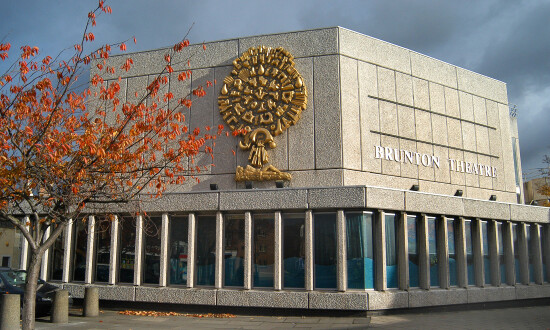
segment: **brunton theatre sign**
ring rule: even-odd
[[[433,167],[439,169],[441,165],[441,161],[439,156],[420,153],[411,151],[375,145],[375,158],[387,161],[393,161],[401,163],[427,167]],[[497,177],[496,168],[492,166],[459,160],[450,158],[446,160],[449,164],[450,171],[454,171],[482,176]]]

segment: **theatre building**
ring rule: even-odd
[[[142,205],[148,217],[118,213],[112,222],[100,222],[103,214],[90,214],[86,222],[75,221],[47,254],[42,265],[42,277],[60,283],[76,297],[83,297],[85,286],[99,287],[100,300],[300,309],[378,310],[519,300],[550,297],[550,209],[520,204],[523,199],[517,124],[509,112],[506,83],[340,27],[305,31],[239,38],[191,46],[174,56],[173,62],[191,56],[191,78],[182,83],[175,78],[189,67],[175,65],[169,87],[176,98],[209,81],[217,83],[185,113],[190,128],[223,125],[230,131],[246,130],[249,134],[217,139],[212,166],[172,192]],[[135,65],[129,72],[122,72],[121,91],[130,100],[164,69],[166,49],[132,54]],[[197,157],[194,165],[209,165],[211,157]],[[126,57],[116,56],[108,59],[118,67]],[[25,266],[28,247],[23,243],[21,265]]]

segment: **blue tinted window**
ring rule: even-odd
[[[372,225],[372,213],[361,212],[363,213],[346,213],[346,228],[347,250],[347,258],[348,288],[353,289],[370,289],[374,287],[374,265],[373,248]]]

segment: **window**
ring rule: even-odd
[[[397,223],[395,214],[385,214],[385,222],[386,244],[386,265],[387,287],[390,288],[397,288],[398,282],[398,275],[397,254],[396,227]]]
[[[289,288],[305,288],[305,213],[299,214],[283,214],[283,257],[284,287]]]
[[[274,214],[256,214],[254,217],[254,251],[253,261],[254,259],[253,281],[255,287],[273,287],[274,283],[274,241]]]
[[[531,283],[535,283],[534,264],[536,255],[538,247],[537,246],[537,240],[533,238],[533,234],[536,229],[537,224],[526,224],[527,240],[528,247],[529,275],[529,282]]]
[[[51,274],[50,279],[61,281],[63,272],[63,259],[65,251],[64,246],[64,233],[62,233],[56,240],[50,250],[51,252]]]
[[[439,263],[437,245],[437,232],[439,225],[435,217],[427,217],[428,235],[428,244],[430,280],[430,286],[435,287],[439,286]]]
[[[419,287],[419,259],[418,255],[417,226],[417,217],[414,215],[408,215],[407,218],[408,245],[409,272],[409,287]]]
[[[244,215],[230,215],[225,217],[224,228],[224,286],[231,286],[242,287],[244,284]]]
[[[347,250],[347,264],[348,288],[353,289],[370,289],[374,288],[374,279],[375,273],[373,251],[372,220],[374,215],[370,212],[351,212],[346,214],[346,228]]]
[[[215,216],[197,216],[196,225],[196,233],[197,237],[196,242],[196,264],[197,280],[196,278],[197,285],[212,286],[215,284],[215,251],[216,235],[215,231],[216,227],[216,220]]]
[[[169,247],[170,251],[169,269],[170,279],[170,284],[175,285],[187,285],[187,269],[188,247],[188,216],[174,216],[170,218],[170,243]]]
[[[336,271],[337,266],[336,225],[336,213],[314,213],[314,220],[314,276],[315,288],[336,288],[337,284]]]
[[[514,259],[515,271],[516,283],[520,283],[521,282],[520,271],[520,256],[519,251],[518,236],[519,238],[518,232],[519,228],[516,223],[512,223],[513,247],[514,245]]]
[[[467,267],[467,271],[468,285],[475,285],[474,259],[473,253],[472,232],[472,224],[471,220],[464,220],[464,228],[466,239],[466,247]]]
[[[149,218],[144,216],[143,220],[143,237],[144,241],[143,246],[144,250],[143,277],[143,282],[147,284],[159,284],[160,274],[160,250],[161,236],[162,218],[159,216],[153,216]]]
[[[2,263],[1,267],[5,267],[7,268],[11,267],[11,257],[9,256],[2,256]]]
[[[119,252],[119,268],[118,281],[121,283],[133,283],[134,281],[135,248],[136,232],[136,218],[128,215],[119,217]]]
[[[458,282],[457,281],[457,267],[456,244],[456,232],[455,230],[457,223],[454,219],[448,219],[447,222],[448,247],[449,259],[449,282],[450,286],[457,286]]]
[[[108,282],[109,278],[110,253],[111,251],[111,225],[112,223],[108,216],[104,216],[100,217],[99,216],[95,218],[96,244],[95,275],[95,282]]]
[[[86,264],[87,242],[88,233],[87,228],[87,223],[85,220],[81,219],[75,222],[75,240],[73,260],[73,265],[74,265],[72,277],[73,281],[84,281],[85,279]]]
[[[490,242],[488,234],[488,225],[487,221],[481,221],[480,224],[481,224],[482,244],[483,251],[484,273],[485,276],[484,283],[488,285],[492,284],[491,275],[491,267],[490,246]]]
[[[499,248],[499,257],[498,255],[499,261],[500,275],[501,283],[503,284],[507,283],[506,274],[506,259],[505,255],[503,238],[502,227],[502,223],[498,222],[497,223],[497,232],[499,245],[498,250]]]

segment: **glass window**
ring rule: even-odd
[[[427,217],[428,233],[428,241],[430,273],[430,286],[434,287],[439,285],[439,263],[437,251],[437,233],[438,225],[437,221],[435,217]]]
[[[512,223],[512,230],[513,238],[515,267],[515,271],[516,283],[521,283],[520,270],[520,260],[519,262],[520,257],[518,239],[519,236],[518,233],[519,228],[516,223]]]
[[[385,214],[386,253],[386,265],[387,287],[390,288],[397,288],[398,282],[398,275],[397,254],[396,227],[397,223],[395,214]]]
[[[419,259],[418,252],[417,229],[418,231],[417,222],[417,216],[413,215],[408,215],[407,218],[408,245],[409,271],[409,287],[419,287]]]
[[[133,283],[134,281],[135,248],[136,232],[136,217],[127,215],[119,217],[119,241],[120,249],[119,251],[120,255],[118,281],[121,283]]]
[[[542,225],[541,228],[541,240],[542,250],[541,248],[542,253],[543,271],[543,280],[547,282],[549,281],[547,270],[548,265],[547,264],[547,256],[548,250],[547,252],[545,247],[549,246],[548,245],[548,238],[549,240],[548,233],[548,229],[545,227],[549,225]]]
[[[196,229],[197,233],[196,246],[196,264],[197,280],[196,278],[197,285],[212,286],[215,284],[215,262],[216,224],[216,220],[215,216],[197,216],[196,221]]]
[[[147,284],[159,284],[160,272],[160,254],[161,236],[162,218],[159,216],[153,216],[151,217],[144,217],[143,222],[144,255],[143,272],[143,281]]]
[[[274,267],[274,214],[256,214],[254,217],[254,259],[253,281],[255,287],[273,287]]]
[[[536,249],[536,240],[531,238],[533,237],[531,231],[535,229],[536,224],[526,224],[527,242],[528,246],[528,250],[529,272],[529,280],[530,284],[535,282],[534,269],[534,264]]]
[[[83,220],[82,219],[75,222],[75,243],[73,259],[74,260],[73,264],[74,266],[72,279],[75,281],[84,281],[85,279],[86,260],[87,244],[87,219]]]
[[[284,287],[289,288],[305,288],[305,214],[301,213],[302,214],[283,214],[283,255]]]
[[[175,285],[187,285],[187,269],[188,247],[188,216],[174,216],[170,218],[170,246],[169,244],[170,252],[170,260],[169,264],[170,284]]]
[[[244,215],[230,215],[225,217],[224,226],[224,286],[235,286],[242,287],[244,284]]]
[[[507,283],[506,278],[506,261],[504,247],[502,228],[502,223],[498,222],[497,223],[497,231],[499,246],[499,261],[500,275],[501,283],[503,284]]]
[[[336,227],[336,213],[316,213],[314,216],[314,242],[315,250],[314,254],[315,280],[315,288],[336,288],[337,284],[336,273],[337,264]]]
[[[51,252],[51,277],[49,277],[53,280],[61,281],[63,272],[63,259],[65,251],[64,248],[64,231],[56,240],[50,250]],[[55,230],[52,227],[51,231]]]
[[[0,248],[1,263],[1,267],[16,269],[20,269],[21,249],[21,243],[24,238],[19,229],[18,229],[10,223],[6,222],[0,222],[0,238],[2,238],[2,245]]]
[[[111,251],[111,225],[112,223],[110,218],[108,216],[104,217],[95,217],[96,224],[95,228],[96,232],[96,255],[95,266],[96,264],[95,273],[95,282],[108,282],[109,278],[110,253]]]
[[[347,249],[347,262],[348,288],[353,289],[370,289],[374,288],[374,277],[375,275],[373,251],[372,220],[373,216],[371,212],[358,212],[356,213],[346,213],[346,227]]]
[[[447,222],[448,247],[449,259],[449,280],[450,286],[458,286],[457,277],[457,267],[456,244],[456,232],[455,230],[457,223],[454,219],[448,219]]]
[[[468,285],[475,285],[474,259],[473,253],[472,232],[473,227],[472,226],[471,220],[465,220],[464,223],[465,228],[466,244],[467,267]]]
[[[490,248],[490,242],[488,234],[488,225],[487,221],[481,221],[481,227],[482,241],[483,254],[484,270],[484,274],[485,278],[484,283],[488,285],[492,284],[491,275],[491,271]]]

